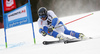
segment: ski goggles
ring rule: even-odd
[[[46,17],[46,15],[43,15],[38,17],[41,18],[41,19]]]

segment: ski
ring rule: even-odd
[[[63,42],[65,43],[63,44],[69,43],[78,42],[82,40],[67,40]]]
[[[69,40],[63,41],[56,40],[54,41],[43,41],[44,46],[45,45],[58,43],[63,42],[64,44],[69,43],[71,43],[80,41],[82,40],[75,40],[71,41],[73,40]]]
[[[46,45],[50,44],[59,43],[63,41],[55,40],[57,41],[43,41],[43,44]]]
[[[91,37],[86,38],[88,39],[82,40],[76,39],[72,39],[64,41],[54,40],[56,41],[43,41],[43,44],[46,45],[58,43],[63,42],[64,44],[77,42],[82,41],[84,41],[90,39],[94,39]]]
[[[86,39],[82,40],[76,39],[72,39],[64,41],[64,44],[69,43],[77,42],[81,41],[90,40],[88,39],[93,39],[93,37],[87,37]]]

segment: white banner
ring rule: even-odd
[[[26,17],[27,17],[27,13],[26,6],[23,7],[9,14],[8,15],[8,21],[10,21],[21,18]]]

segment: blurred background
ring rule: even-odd
[[[100,0],[30,0],[31,2],[31,7],[33,20],[34,22],[37,21],[38,17],[37,10],[38,12],[38,8],[43,7],[45,7],[49,10],[53,10],[55,13],[59,18],[65,16],[69,16],[79,14],[91,12],[95,11],[99,11],[100,9]],[[3,19],[2,14],[2,5],[0,0],[0,28],[4,27],[3,26],[3,20],[2,17]],[[23,5],[29,1],[25,0],[16,0],[16,4],[17,8]]]

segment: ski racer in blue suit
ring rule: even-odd
[[[84,34],[69,30],[65,26],[61,26],[61,25],[64,25],[62,21],[59,20],[58,18],[52,10],[47,10],[45,7],[41,7],[38,9],[38,16],[39,16],[39,19],[38,20],[39,31],[43,36],[46,36],[47,34],[54,37],[54,38],[58,38],[59,40],[66,40],[68,38],[62,35],[61,35],[61,32],[67,35],[70,35],[70,36],[76,37],[77,39],[83,39],[84,38]],[[58,27],[58,26],[61,26],[61,27]],[[55,28],[55,27],[58,27],[58,28]],[[54,28],[55,28],[55,29]]]

